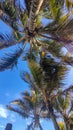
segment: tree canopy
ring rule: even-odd
[[[69,113],[73,112],[72,106],[73,108],[73,101],[71,96],[73,92],[73,85],[69,86],[68,88],[64,88],[64,84],[63,80],[65,76],[65,75],[68,71],[68,66],[66,65],[73,65],[73,58],[72,54],[73,50],[73,15],[72,17],[73,9],[73,2],[70,0],[50,0],[52,1],[46,0],[23,0],[23,6],[21,1],[19,0],[3,0],[5,1],[0,1],[0,19],[9,26],[12,30],[12,34],[10,37],[7,33],[1,34],[0,35],[0,50],[3,49],[8,48],[17,44],[18,47],[13,52],[4,54],[4,55],[5,56],[0,58],[0,71],[4,71],[8,69],[13,69],[14,66],[17,65],[19,57],[22,57],[22,60],[26,60],[28,63],[29,69],[30,67],[31,74],[27,74],[29,73],[25,71],[20,72],[20,75],[23,81],[28,83],[30,88],[30,93],[24,91],[22,95],[22,99],[17,99],[11,102],[7,107],[8,109],[18,113],[25,118],[31,117],[32,118],[32,122],[31,123],[27,128],[27,130],[33,130],[38,127],[42,130],[43,130],[43,128],[39,122],[40,118],[51,119],[54,125],[55,130],[69,130],[73,128],[73,122],[72,124],[73,117],[72,119],[73,115]],[[67,48],[69,52],[68,52],[64,55],[62,50],[63,46]],[[30,47],[27,53],[25,52],[25,48],[29,43]],[[44,24],[46,20],[48,20],[48,24],[44,26],[43,21],[44,18]],[[58,120],[61,116],[62,122],[58,122]]]

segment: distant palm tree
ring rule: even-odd
[[[36,94],[34,90],[31,91],[31,92],[31,96],[27,91],[22,93],[22,99],[18,99],[11,102],[7,107],[9,110],[16,112],[20,115],[25,119],[26,118],[30,118],[31,119],[31,123],[28,125],[27,130],[32,130],[30,129],[35,130],[35,128],[39,127],[41,129],[39,130],[43,130],[43,129],[40,123],[40,119],[49,117],[47,112],[46,114],[45,111],[42,110],[41,112],[42,103],[39,96],[41,95],[38,95],[38,91]]]
[[[72,124],[73,117],[72,119],[73,115],[72,112],[73,114],[72,106],[72,104],[71,97],[72,99],[71,94],[71,90],[65,89],[67,90],[63,93],[62,94],[63,95],[58,96],[55,102],[57,113],[58,111],[61,115],[64,121],[64,129],[68,130],[73,129],[73,122]],[[61,89],[60,92],[61,93]],[[70,89],[70,88],[69,87],[69,89]]]
[[[31,1],[25,0],[23,2],[23,7],[22,5],[20,1],[21,0],[9,0],[11,1],[6,0],[4,1],[0,1],[0,17],[6,24],[12,28],[13,35],[11,38],[7,35],[9,34],[3,34],[5,35],[0,34],[0,49],[7,48],[14,45],[18,44],[22,42],[21,47],[21,48],[16,49],[11,55],[10,53],[1,58],[0,63],[0,71],[11,68],[17,63],[18,57],[22,54],[27,43],[29,43],[31,47],[30,46],[30,51],[31,53],[33,48],[35,50],[36,45],[39,50],[39,46],[41,46],[42,48],[43,45],[48,46],[49,46],[50,39],[51,40],[61,43],[62,43],[67,46],[72,42],[72,37],[70,37],[71,33],[68,33],[70,28],[71,26],[72,28],[72,21],[71,19],[69,20],[68,17],[69,19],[68,15],[64,15],[62,18],[62,13],[64,13],[64,5],[67,5],[67,10],[71,8],[72,7],[70,3],[68,8],[68,6],[67,1],[61,0],[63,1],[57,0],[53,0],[49,1],[45,0],[29,0]],[[53,22],[44,27],[42,23],[42,19],[46,17],[49,21],[51,18]],[[46,40],[43,38],[46,38],[48,42],[48,45],[47,44]],[[70,45],[70,49],[72,47],[71,44],[70,44]],[[63,23],[65,22],[63,21],[68,21],[68,22]],[[52,36],[47,36],[49,34]],[[65,34],[66,36],[63,35]],[[69,47],[67,47],[68,48],[69,50]],[[51,52],[51,47],[50,50]],[[72,30],[71,31],[72,33]],[[54,44],[55,46],[55,43]]]

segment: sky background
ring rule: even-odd
[[[17,67],[16,67],[12,70],[7,70],[3,72],[0,72],[0,130],[4,130],[6,126],[7,123],[12,123],[13,125],[13,129],[11,130],[26,130],[27,125],[30,124],[30,120],[27,119],[25,120],[17,114],[6,109],[6,105],[10,103],[8,102],[15,100],[13,99],[18,99],[20,97],[20,93],[24,91],[24,90],[28,90],[29,92],[29,89],[28,84],[25,83],[21,80],[20,75],[20,71],[23,70],[29,71],[29,69],[27,64],[28,63],[20,60],[22,59],[19,59]],[[69,65],[70,70],[69,73],[66,74],[65,81],[66,86],[65,84],[66,88],[67,87],[71,84],[73,83],[73,67],[70,67]],[[52,124],[51,120],[46,120],[48,121],[41,120],[41,123],[44,129],[42,130],[54,130],[53,124]],[[2,34],[6,33],[10,35],[11,33],[11,29],[1,21],[0,22],[0,35],[2,32]],[[13,51],[14,49],[14,47],[10,47],[12,48],[1,50],[0,52],[0,56],[1,58],[4,54],[6,52],[10,50]],[[47,20],[46,22],[44,18],[42,21],[44,25],[48,22]]]

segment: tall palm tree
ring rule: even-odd
[[[11,27],[13,31],[12,30],[13,35],[11,39],[7,34],[4,35],[0,34],[0,49],[7,48],[13,45],[15,45],[21,43],[21,49],[18,49],[17,53],[16,51],[12,54],[8,54],[3,58],[1,58],[0,65],[0,67],[2,71],[6,69],[11,68],[12,64],[15,64],[15,61],[17,61],[18,57],[22,54],[26,45],[27,42],[29,42],[30,46],[30,53],[33,47],[34,49],[34,46],[37,46],[38,49],[40,45],[42,47],[43,38],[46,38],[49,43],[50,40],[57,41],[68,46],[70,42],[71,44],[72,39],[73,38],[68,36],[71,35],[72,31],[68,34],[69,30],[69,29],[72,25],[72,19],[68,20],[68,15],[64,15],[64,17],[62,17],[62,15],[64,12],[64,6],[66,3],[66,1],[62,0],[63,1],[51,0],[53,1],[41,0],[30,0],[30,3],[28,0],[24,0],[23,3],[24,5],[21,4],[20,0],[9,0],[11,1],[6,0],[4,1],[0,1],[0,19],[4,21],[7,25]],[[49,21],[51,18],[53,22],[45,27],[43,26],[42,22],[42,18],[47,18]],[[16,60],[14,60],[14,61],[11,59],[14,55]],[[45,41],[44,40],[44,45],[46,45],[48,43]],[[64,23],[64,22],[65,19],[69,21]],[[47,36],[46,34],[50,34],[52,36]],[[20,55],[20,51],[22,50],[22,52]],[[12,62],[9,63],[9,61],[13,61]],[[65,33],[66,37],[64,35]],[[70,5],[69,8],[71,7]],[[17,54],[18,56],[17,58]],[[70,46],[71,48],[71,45]],[[51,52],[51,49],[50,50]]]
[[[60,129],[56,120],[56,117],[54,113],[54,104],[57,94],[58,91],[57,90],[61,87],[63,86],[62,81],[64,74],[65,71],[67,70],[65,66],[63,66],[60,64],[56,62],[55,62],[53,58],[49,58],[48,55],[46,58],[46,55],[43,59],[42,57],[41,60],[40,65],[39,63],[35,63],[34,58],[32,61],[29,57],[29,67],[33,76],[33,83],[37,84],[36,85],[36,88],[39,93],[39,90],[42,94],[42,100],[44,101],[45,105],[44,107],[47,109],[49,114],[50,114],[50,118],[51,118],[54,124],[55,129],[58,130]],[[26,80],[26,78],[23,78],[23,80],[29,82],[27,83],[32,83],[27,81],[29,80]],[[33,89],[36,89],[33,86],[32,84]]]
[[[68,46],[72,47],[72,40],[73,42],[72,35],[72,28],[70,34],[70,29],[72,26],[72,18],[71,20],[70,15],[73,11],[69,9],[72,8],[72,4],[69,3],[69,0],[53,0],[49,1],[45,0],[33,0],[27,1],[29,0],[24,0],[24,2],[23,9],[20,0],[6,0],[4,1],[0,1],[0,17],[6,24],[12,28],[13,37],[9,38],[8,34],[2,35],[0,35],[0,49],[1,49],[12,46],[17,44],[22,43],[20,48],[16,49],[14,53],[9,54],[5,54],[5,56],[1,58],[0,59],[0,71],[4,71],[3,70],[12,68],[17,62],[18,59],[24,51],[26,44],[29,43],[30,45],[30,49],[27,55],[28,63],[32,73],[33,77],[33,82],[32,83],[30,78],[27,74],[25,79],[28,83],[28,79],[30,79],[29,81],[34,91],[36,89],[42,93],[42,99],[45,105],[45,107],[48,111],[54,124],[56,130],[60,130],[54,113],[54,107],[52,100],[55,101],[54,99],[55,99],[58,94],[57,95],[57,90],[62,86],[61,81],[62,83],[63,72],[65,71],[65,67],[60,65],[65,64],[66,66],[65,62],[71,64],[71,60],[73,61],[69,56],[69,60],[64,58],[64,60],[60,54],[59,58],[62,58],[61,62],[55,63],[53,58],[52,56],[52,60],[49,61],[47,57],[49,57],[48,52],[52,53],[58,56],[58,53],[55,53],[57,47],[57,50],[61,48],[61,47],[56,46],[56,42],[58,45],[59,43],[68,47]],[[42,23],[42,18],[47,18],[48,20],[52,19],[52,22],[45,26]],[[20,109],[15,109],[10,106],[8,108],[21,113],[22,112],[18,110]],[[67,8],[67,12],[65,15],[64,12],[64,8]],[[24,111],[24,116],[26,117],[28,116]],[[35,88],[33,83],[34,82],[36,86]],[[72,52],[71,47],[69,50]],[[18,105],[19,105],[19,101],[17,100]],[[23,106],[23,102],[21,100],[21,102]],[[41,58],[38,58],[38,54],[39,56]],[[41,62],[38,64],[39,60]],[[53,46],[50,46],[50,44],[53,45]],[[64,69],[63,70],[63,71],[60,70]],[[53,53],[52,51],[53,48]],[[31,100],[31,95],[30,98]]]
[[[41,116],[40,115],[42,111],[43,110],[47,111],[47,113],[46,117],[49,118],[49,115],[52,120],[54,124],[54,126],[56,130],[60,130],[59,126],[56,120],[56,116],[54,112],[55,108],[55,104],[56,100],[59,95],[63,95],[61,94],[67,92],[72,89],[73,89],[73,86],[72,86],[60,93],[59,92],[60,88],[64,86],[62,79],[63,81],[64,74],[67,70],[66,66],[61,64],[61,62],[59,62],[55,61],[55,57],[53,57],[49,56],[49,52],[47,55],[46,53],[46,49],[44,53],[44,51],[40,52],[40,57],[39,59],[38,54],[36,58],[37,50],[36,51],[36,55],[34,50],[33,49],[31,55],[29,54],[28,53],[26,57],[24,57],[24,61],[26,59],[28,59],[28,64],[32,74],[32,76],[30,75],[26,72],[21,72],[21,76],[24,81],[28,83],[29,83],[30,86],[32,91],[30,92],[32,92],[32,96],[30,96],[30,95],[26,93],[27,94],[26,96],[24,92],[24,99],[28,99],[29,101],[33,99],[33,103],[35,98],[35,101],[33,109],[33,111],[35,107],[35,114],[37,110],[37,107],[40,111],[40,113],[38,113],[39,118],[39,120]],[[20,112],[20,103],[19,105],[20,100],[17,100],[13,101],[13,104],[15,104],[19,106],[19,109],[13,108],[13,105],[11,108],[11,104],[9,107],[8,105],[8,109],[12,110],[16,112],[17,112],[22,115],[23,115],[25,119],[26,117],[27,113],[24,108],[25,114],[26,115],[21,114],[22,108]],[[33,124],[32,122],[29,126],[29,129]],[[22,102],[22,106],[24,103],[25,102]],[[29,113],[28,116],[29,117],[30,117]],[[29,107],[27,106],[26,106],[27,108]],[[38,62],[37,60],[38,57]],[[31,107],[30,110],[31,112]],[[39,107],[41,106],[41,108]],[[40,103],[40,106],[39,105]],[[35,121],[36,123],[36,120]]]
[[[56,116],[54,112],[55,110],[59,111],[60,114],[64,114],[62,115],[63,117],[61,118],[63,118],[65,122],[65,126],[66,130],[69,130],[71,126],[71,124],[69,125],[68,121],[70,120],[66,112],[70,111],[70,110],[72,107],[72,105],[70,109],[71,95],[69,98],[69,94],[70,92],[70,96],[73,89],[73,85],[69,86],[70,87],[64,90],[63,91],[62,88],[63,86],[63,90],[64,89],[64,85],[63,80],[64,77],[67,72],[67,70],[66,66],[60,63],[56,63],[58,62],[54,61],[54,59],[49,57],[49,54],[46,58],[46,54],[44,58],[41,58],[41,61],[39,65],[39,63],[35,63],[34,60],[29,60],[29,67],[33,76],[33,83],[35,83],[37,87],[36,87],[38,92],[40,91],[42,94],[42,100],[43,100],[45,104],[44,108],[46,107],[47,111],[48,109],[48,114],[50,114],[50,118],[51,118],[54,124],[56,130],[59,129],[56,119]],[[55,108],[55,104],[56,102],[58,107],[62,107],[61,110],[63,111],[61,111],[57,108]],[[59,103],[57,102],[58,98],[59,98],[61,102]],[[29,81],[28,83],[30,83]],[[33,89],[35,89],[34,87]],[[62,100],[61,98],[62,96]],[[25,81],[25,78],[24,79]],[[32,86],[33,88],[33,85]]]

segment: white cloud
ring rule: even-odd
[[[15,121],[16,123],[16,118],[14,114],[13,113],[8,111],[5,107],[4,105],[0,104],[0,119],[1,117],[4,118],[8,118],[10,121],[14,123]],[[0,126],[1,128],[1,124]]]
[[[0,117],[7,118],[8,117],[8,113],[6,109],[3,105],[0,104]]]
[[[4,105],[0,104],[0,119],[1,117],[4,118],[8,118],[10,121],[14,123],[15,121],[16,123],[16,115],[15,117],[14,113],[10,112],[6,109]],[[3,127],[0,123],[0,128]]]

